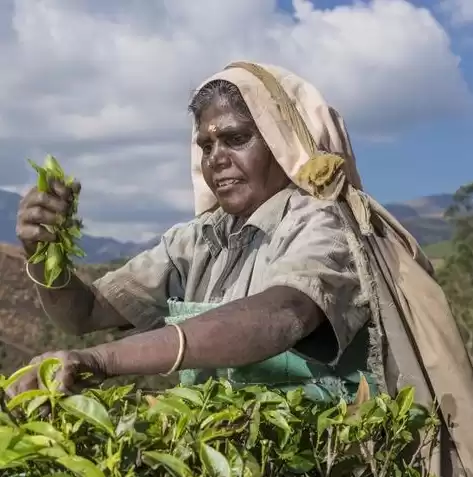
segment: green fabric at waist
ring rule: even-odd
[[[367,360],[369,344],[368,328],[365,328],[355,339],[346,351],[337,366],[331,367],[316,361],[307,356],[294,352],[290,350],[261,362],[237,368],[228,368],[208,370],[200,369],[194,369],[179,371],[181,384],[190,385],[204,382],[211,377],[228,379],[235,387],[253,384],[262,384],[284,390],[303,388],[307,396],[320,401],[331,401],[338,398],[343,397],[349,401],[353,399],[356,393],[361,374],[365,376],[370,386],[372,394],[376,393],[376,386],[374,376],[368,371]],[[220,305],[219,303],[206,303],[184,302],[171,298],[168,302],[169,308],[169,315],[166,319],[167,324],[173,323],[178,324],[183,322]]]

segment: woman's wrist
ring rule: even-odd
[[[179,347],[176,332],[172,327],[166,327],[162,329],[150,331],[93,347],[83,351],[92,356],[99,370],[108,378],[117,376],[134,375],[147,375],[165,373],[172,367],[175,362]]]
[[[101,376],[105,379],[107,379],[118,375],[115,372],[112,360],[114,354],[110,353],[109,346],[111,343],[104,344],[89,348],[74,351],[79,354],[81,361],[87,364],[90,368],[92,373],[95,375]]]

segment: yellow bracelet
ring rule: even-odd
[[[181,328],[176,324],[170,324],[167,326],[173,326],[176,330],[178,334],[179,338],[179,349],[178,354],[176,360],[174,364],[168,372],[164,373],[160,373],[161,376],[166,377],[172,374],[178,370],[181,366],[184,354],[185,346],[185,336]]]
[[[28,261],[26,264],[26,271],[27,275],[30,279],[32,281],[37,285],[44,288],[49,289],[55,290],[62,289],[68,286],[71,281],[72,277],[71,271],[67,268],[67,272],[68,274],[66,282],[64,284],[57,286],[47,286],[46,284],[42,283],[33,276],[29,268],[30,263]]]

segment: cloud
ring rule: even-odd
[[[440,4],[441,10],[450,16],[451,21],[453,25],[459,26],[463,26],[473,22],[473,0],[442,0]]]
[[[319,11],[307,0],[293,0],[294,14],[279,11],[274,0],[179,0],[116,0],[110,3],[87,0],[3,0],[0,4],[0,161],[3,166],[0,184],[20,191],[35,178],[23,161],[27,156],[39,161],[48,152],[56,154],[67,170],[79,177],[84,185],[81,209],[91,232],[112,234],[123,239],[142,239],[192,215],[192,196],[189,167],[190,122],[186,110],[191,91],[205,78],[232,60],[249,59],[283,65],[314,82],[327,98],[345,116],[353,135],[374,140],[388,140],[413,125],[461,114],[472,104],[471,95],[458,67],[460,59],[452,53],[448,35],[427,9],[418,8],[404,0],[379,0]]]

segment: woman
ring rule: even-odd
[[[27,267],[30,278],[36,283],[45,312],[62,328],[78,334],[113,327],[135,327],[139,334],[93,348],[55,353],[65,363],[60,377],[66,389],[74,384],[79,371],[105,376],[181,372],[181,381],[188,383],[204,380],[210,375],[224,375],[237,385],[260,382],[283,388],[301,386],[317,399],[354,395],[361,371],[366,375],[373,390],[393,393],[404,384],[416,385],[417,399],[427,404],[438,398],[445,421],[452,417],[453,406],[461,424],[448,430],[455,440],[463,469],[473,468],[473,436],[467,422],[473,422],[473,414],[468,402],[473,393],[473,372],[464,347],[441,292],[430,277],[431,267],[415,241],[386,211],[362,191],[349,139],[342,120],[311,85],[283,69],[236,62],[202,84],[189,106],[193,114],[192,165],[196,219],[167,231],[159,246],[140,255],[88,287],[74,275],[60,277],[52,290],[41,285],[42,266]],[[18,235],[30,255],[38,242],[55,240],[41,224],[52,224],[67,211],[70,190],[54,183],[54,194],[40,194],[33,188],[22,202],[18,218]],[[34,373],[23,380],[16,392],[38,385]],[[439,361],[429,350],[432,343],[443,356]],[[444,399],[453,388],[457,394],[449,401]],[[413,296],[412,285],[419,291]]]

